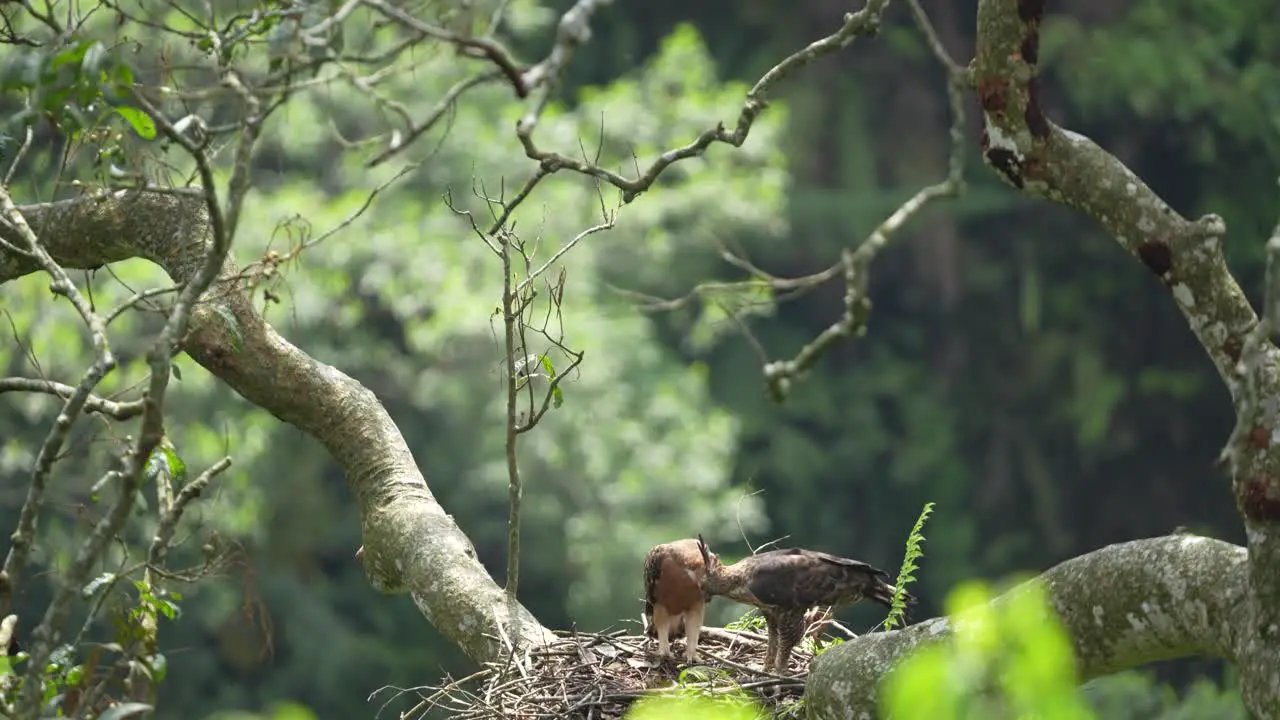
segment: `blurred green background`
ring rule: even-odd
[[[1236,542],[1242,539],[1226,483],[1212,464],[1234,421],[1226,392],[1163,288],[1088,219],[1005,188],[978,158],[976,103],[969,101],[968,193],[915,219],[874,264],[872,325],[866,338],[837,345],[780,406],[765,397],[757,348],[717,306],[694,300],[671,312],[641,313],[627,291],[675,298],[700,282],[742,276],[719,258],[720,243],[737,249],[773,275],[798,276],[827,268],[919,187],[945,175],[949,118],[943,77],[901,5],[892,6],[882,33],[789,78],[746,144],[672,166],[660,186],[621,210],[617,229],[583,241],[568,260],[566,341],[587,359],[565,386],[565,404],[522,442],[525,496],[521,599],[547,626],[599,630],[639,618],[640,557],[654,543],[702,532],[727,557],[749,552],[740,535],[841,553],[896,571],[907,532],[924,502],[936,501],[917,587],[920,618],[944,611],[945,593],[960,581],[1042,568],[1108,543],[1172,531],[1177,525]],[[169,398],[168,432],[192,469],[230,453],[236,462],[187,525],[244,548],[234,569],[185,592],[181,620],[161,626],[160,643],[170,662],[160,717],[190,719],[296,701],[324,719],[371,717],[388,694],[374,690],[427,684],[471,666],[424,621],[408,598],[377,595],[351,556],[360,544],[357,510],[338,468],[316,442],[241,399],[184,356]],[[470,195],[473,179],[512,188],[531,171],[512,132],[522,108],[500,87],[476,92],[407,155],[423,164],[377,199],[371,211],[283,271],[266,316],[287,339],[370,386],[394,416],[444,507],[457,518],[495,578],[504,574],[506,504],[500,328],[491,317],[501,289],[501,266],[441,197]],[[1263,242],[1277,216],[1275,178],[1280,162],[1280,18],[1266,1],[1066,0],[1052,4],[1041,55],[1048,115],[1114,152],[1185,216],[1216,212],[1228,221],[1228,260],[1250,297],[1258,298]],[[610,5],[595,17],[593,40],[575,54],[561,101],[539,125],[540,144],[571,155],[603,134],[606,157],[623,170],[736,115],[746,88],[776,60],[837,27],[847,3],[653,1]],[[267,124],[234,253],[242,263],[328,230],[352,213],[396,165],[368,170],[348,142],[379,130],[381,108],[351,88],[326,86],[301,94]],[[1220,664],[1194,660],[1093,683],[1086,695],[1105,718],[1242,717]],[[66,302],[51,302],[44,276],[1,285],[0,374],[33,375],[25,346],[50,376],[72,378],[91,351]],[[37,573],[62,566],[87,521],[76,511],[113,432],[85,422],[43,522]],[[57,404],[47,397],[7,395],[0,399],[0,525],[11,527],[25,493],[26,477]],[[559,245],[600,218],[592,184],[568,174],[546,182],[518,215],[520,233]],[[755,339],[774,358],[786,357],[839,316],[843,289],[834,282],[747,320]],[[421,118],[471,66],[443,52],[379,88]],[[507,11],[515,48],[527,58],[543,54],[565,1],[518,0]],[[134,260],[94,274],[89,282],[101,307],[164,280],[156,269]],[[945,44],[962,61],[972,53],[975,1],[925,3]],[[154,317],[117,322],[121,365],[104,392],[136,384]],[[46,198],[59,154],[52,140],[36,149],[12,189],[19,202]],[[19,607],[44,607],[50,588],[37,574]],[[855,629],[870,628],[881,615],[861,607],[844,613]],[[731,619],[736,608],[718,600],[715,621]]]

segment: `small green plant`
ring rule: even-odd
[[[833,637],[824,640],[820,637],[814,637],[806,641],[808,650],[816,657],[836,646],[843,643],[845,639],[838,637]]]
[[[991,589],[979,582],[964,583],[949,595],[947,604],[952,633],[948,639],[923,648],[902,663],[887,679],[881,699],[883,713],[898,720],[977,720],[981,718],[1035,718],[1039,720],[1091,720],[1095,717],[1079,694],[1073,649],[1066,633],[1048,601],[1043,585],[1032,580],[993,602]]]
[[[157,594],[148,582],[139,580],[132,583],[139,594],[138,605],[129,610],[129,618],[136,622],[141,622],[144,617],[158,618],[162,616],[170,620],[176,620],[180,612],[180,608],[175,601],[180,601],[182,597],[178,592],[166,592],[162,596]]]
[[[903,561],[895,585],[896,589],[889,613],[883,622],[883,626],[886,630],[905,625],[906,593],[906,586],[915,580],[915,571],[919,569],[916,561],[924,555],[921,546],[925,538],[922,533],[923,528],[934,507],[934,503],[928,501],[924,506],[908,537]]]
[[[730,630],[761,633],[766,632],[767,628],[765,619],[756,609],[751,608],[736,620],[727,623],[725,627]]]

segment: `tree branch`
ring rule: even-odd
[[[65,384],[38,378],[9,377],[0,379],[0,394],[11,392],[27,392],[47,394],[68,400],[76,393],[77,388]],[[83,410],[107,415],[116,420],[127,420],[142,414],[144,410],[144,404],[141,400],[122,402],[108,400],[90,393],[84,401]]]
[[[1074,646],[1081,681],[1163,660],[1192,656],[1239,659],[1247,650],[1249,632],[1246,625],[1248,588],[1247,553],[1243,548],[1219,540],[1179,534],[1111,545],[1057,565],[1039,576]],[[826,651],[814,660],[806,686],[806,705],[814,718],[877,718],[878,687],[889,672],[911,653],[949,637],[953,629],[950,618],[935,618],[901,630],[860,635]],[[1026,585],[1012,589],[992,602],[1002,604]]]
[[[1191,222],[1174,211],[1122,162],[1084,136],[1059,127],[1046,117],[1040,102],[1038,69],[1039,36],[1046,0],[981,0],[978,7],[976,56],[972,76],[984,113],[983,154],[985,162],[1010,184],[1028,194],[1076,208],[1101,223],[1126,250],[1138,258],[1168,290],[1230,392],[1239,421],[1223,453],[1248,539],[1250,589],[1244,604],[1252,612],[1236,629],[1248,633],[1249,662],[1239,663],[1245,704],[1260,716],[1272,716],[1280,703],[1280,401],[1280,354],[1226,265],[1221,245],[1226,229],[1223,219],[1211,214]]]
[[[734,129],[730,131],[721,123],[704,131],[686,145],[666,151],[633,179],[588,161],[575,159],[559,153],[539,149],[532,137],[553,88],[549,86],[527,102],[528,108],[517,124],[516,133],[528,158],[538,161],[539,168],[517,195],[517,200],[524,196],[545,176],[566,169],[602,180],[621,190],[623,203],[629,203],[649,188],[667,167],[684,159],[700,156],[715,142],[741,147],[746,140],[756,119],[767,106],[769,95],[780,81],[816,60],[845,48],[860,36],[876,35],[889,0],[867,0],[862,10],[845,14],[843,24],[836,31],[791,54],[765,73],[748,92]],[[569,48],[585,39],[588,30],[587,21],[595,3],[590,0],[580,0],[574,10],[562,17],[557,37],[557,47]],[[554,51],[544,64],[551,68],[557,67]],[[499,228],[507,219],[503,216],[494,226]],[[530,72],[545,72],[540,65]],[[513,209],[519,203],[513,200],[508,207]]]
[[[359,504],[364,540],[362,560],[373,587],[388,593],[409,592],[427,619],[475,660],[490,660],[500,653],[498,625],[506,615],[503,593],[479,562],[471,542],[434,498],[397,427],[373,392],[335,368],[318,362],[277,334],[254,308],[230,260],[223,264],[219,286],[194,307],[182,350],[245,398],[319,440],[341,466]],[[66,268],[89,268],[138,256],[155,263],[180,285],[192,277],[211,239],[207,207],[200,197],[128,190],[21,208],[34,227],[43,228],[43,246]],[[29,259],[0,250],[0,284],[35,271]],[[549,637],[533,616],[521,607],[519,635],[531,644]],[[0,237],[11,237],[6,227]]]
[[[1041,107],[1038,71],[1039,32],[1045,0],[983,0],[979,3],[976,55],[972,77],[983,109],[983,159],[1008,183],[1027,194],[1067,205],[1099,221],[1129,253],[1135,256],[1170,290],[1179,308],[1235,396],[1238,386],[1236,368],[1247,332],[1257,323],[1256,315],[1226,265],[1220,244],[1226,230],[1224,220],[1212,214],[1191,222],[1178,214],[1117,158],[1082,135],[1056,126]]]

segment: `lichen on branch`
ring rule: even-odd
[[[1232,544],[1198,536],[1177,534],[1111,545],[1057,565],[1033,580],[1043,584],[1073,643],[1082,681],[1157,661],[1190,656],[1237,658],[1244,650],[1237,631],[1246,611],[1239,602],[1247,592],[1246,551]],[[946,641],[953,629],[949,618],[935,618],[901,630],[864,634],[827,650],[813,661],[806,690],[806,703],[814,718],[876,718],[882,680],[906,657],[929,644]],[[1004,603],[1020,589],[1016,587],[992,602]]]

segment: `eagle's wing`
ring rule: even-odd
[[[864,597],[886,605],[891,604],[894,588],[887,581],[888,574],[866,563],[815,551],[792,548],[758,554],[751,558],[753,567],[749,589],[756,598],[765,604],[789,608],[807,608],[822,605],[843,605]]]
[[[823,562],[880,577],[887,580],[889,576],[886,572],[867,563],[818,551],[802,551],[812,556]]]
[[[645,556],[643,568],[644,600],[644,615],[647,626],[652,626],[653,606],[655,598],[655,589],[659,577],[665,550],[664,545],[659,545],[652,548]]]
[[[781,608],[794,608],[805,607],[820,603],[823,588],[814,585],[823,578],[822,563],[814,557],[790,549],[760,553],[746,560],[751,565],[748,588],[753,596],[763,604]]]

